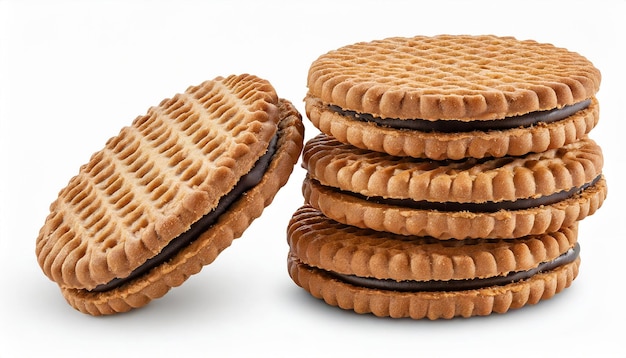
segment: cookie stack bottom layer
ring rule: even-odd
[[[580,261],[577,239],[578,222],[598,210],[606,196],[606,185],[602,172],[603,159],[599,146],[587,138],[559,149],[517,157],[439,161],[394,156],[353,147],[323,133],[305,143],[302,166],[308,171],[302,187],[306,204],[295,212],[288,226],[289,274],[295,283],[330,305],[379,316],[439,319],[488,315],[494,312],[501,313],[550,298],[570,285],[577,275]]]
[[[516,240],[483,240],[445,241],[421,237],[402,236],[353,227],[335,222],[306,204],[296,211],[289,225],[288,233],[290,249],[288,261],[289,273],[295,283],[326,303],[360,313],[371,313],[377,316],[398,318],[431,319],[478,316],[500,313],[550,298],[570,285],[577,275],[580,262],[577,241],[577,224],[554,233],[527,237]]]

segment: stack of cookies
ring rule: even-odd
[[[320,56],[312,63],[308,76],[306,116],[322,132],[305,144],[301,163],[308,173],[303,184],[304,205],[295,212],[288,226],[289,274],[295,283],[330,305],[378,316],[438,319],[503,313],[553,296],[572,284],[580,265],[578,223],[601,207],[607,193],[601,148],[587,135],[599,121],[599,107],[596,97],[602,75],[584,56],[550,45],[508,37],[444,35],[432,37],[392,38],[346,46]]]

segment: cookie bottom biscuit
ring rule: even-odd
[[[450,292],[403,292],[374,289],[356,286],[346,283],[321,270],[304,265],[295,256],[290,255],[288,261],[289,274],[294,282],[315,297],[324,300],[327,304],[362,314],[369,313],[379,317],[423,319],[449,319],[457,317],[485,316],[494,313],[502,313],[550,298],[569,286],[578,274],[580,259],[550,271],[538,274],[526,280],[506,285],[473,290]]]
[[[363,149],[387,153],[391,155],[440,160],[451,159],[455,160],[470,157],[475,158],[517,156],[533,152],[537,153],[563,146],[581,139],[597,125],[599,118],[599,107],[597,99],[593,98],[591,106],[563,120],[548,124],[537,125],[530,128],[517,128],[506,130],[478,131],[459,133],[424,132],[409,130],[399,130],[381,126],[368,122],[357,121],[327,109],[318,99],[306,97],[306,115],[320,131],[336,138],[341,142]]]
[[[254,219],[260,216],[265,207],[271,203],[279,188],[285,184],[297,161],[302,148],[304,129],[300,116],[291,103],[281,99],[281,118],[277,148],[269,167],[260,182],[234,202],[226,212],[219,217],[214,225],[170,260],[156,267],[146,274],[119,287],[101,292],[61,287],[61,292],[70,305],[81,312],[97,316],[125,312],[145,305],[154,299],[162,297],[173,287],[179,286],[190,276],[199,272],[203,266],[212,263],[223,249],[228,248],[234,239],[240,237]]]
[[[361,199],[332,189],[322,185],[314,179],[305,178],[302,189],[305,202],[319,210],[329,218],[347,225],[404,235],[431,236],[440,239],[497,238],[513,238],[556,231],[563,227],[569,226],[595,213],[602,205],[607,194],[607,187],[605,179],[602,175],[597,182],[583,191],[561,202],[522,210],[502,210],[495,212],[471,212],[467,211],[451,212],[432,210],[424,210],[378,203]]]

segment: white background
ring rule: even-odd
[[[624,258],[626,246],[623,204],[626,199],[622,174],[625,121],[624,94],[625,1],[378,1],[170,1],[0,1],[0,155],[2,159],[0,215],[0,357],[29,357],[182,356],[353,357],[409,355],[438,356],[626,357],[623,326],[626,318],[624,299]],[[551,300],[508,313],[481,318],[429,321],[383,319],[330,307],[295,285],[287,275],[285,229],[290,216],[302,202],[300,185],[305,172],[298,163],[289,182],[257,221],[209,266],[182,285],[142,309],[115,316],[95,318],[78,312],[65,303],[57,286],[43,275],[34,257],[35,238],[57,193],[103,143],[151,106],[193,84],[222,75],[249,72],[272,81],[280,96],[292,100],[302,112],[308,66],[319,55],[342,45],[392,36],[433,35],[444,33],[493,34],[549,42],[585,55],[603,72],[600,92],[601,120],[590,136],[604,148],[609,197],[599,212],[581,223],[582,267],[574,285]],[[318,133],[305,118],[308,139]]]

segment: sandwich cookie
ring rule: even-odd
[[[449,319],[455,317],[485,316],[494,313],[502,313],[550,298],[570,285],[577,276],[580,262],[576,223],[570,227],[564,227],[554,233],[529,236],[514,240],[488,239],[473,239],[458,241],[444,241],[426,237],[393,235],[341,224],[329,219],[316,209],[306,205],[295,211],[288,228],[288,241],[290,248],[288,259],[289,274],[295,283],[313,295],[331,305],[361,313],[370,313],[382,317],[423,319]]]
[[[289,177],[302,149],[304,128],[299,113],[289,101],[279,98],[269,82],[251,75],[233,76],[210,80],[162,102],[124,128],[90,159],[69,182],[50,206],[50,211],[36,241],[36,255],[43,272],[59,286],[68,303],[79,311],[93,315],[104,315],[132,310],[162,296],[210,263],[260,215]]]
[[[595,94],[599,89],[601,74],[586,57],[562,48],[529,40],[523,42],[511,37],[455,35],[442,35],[433,37],[418,36],[410,38],[396,37],[345,46],[322,55],[313,62],[308,73],[305,107],[307,116],[318,129],[342,142],[364,149],[383,152],[393,155],[440,160],[451,159],[516,156],[558,148],[583,138],[599,121],[599,109]]]
[[[305,202],[318,209],[326,216],[344,224],[403,235],[429,236],[442,239],[491,238],[514,238],[557,231],[593,214],[602,204],[607,194],[606,182],[602,174],[603,160],[601,148],[592,140],[586,137],[563,147],[525,156],[437,161],[422,158],[396,157],[388,154],[360,149],[322,133],[306,142],[302,156],[302,165],[308,171],[303,186]]]

